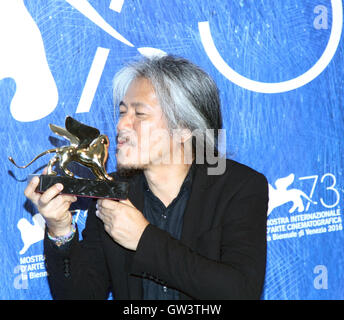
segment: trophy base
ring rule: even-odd
[[[74,178],[63,176],[43,175],[39,175],[40,183],[36,191],[41,193],[45,191],[52,186],[57,183],[61,183],[64,187],[61,193],[64,194],[74,195],[79,197],[102,198],[117,200],[126,199],[128,198],[129,184],[128,182],[121,181],[95,180],[78,178]]]

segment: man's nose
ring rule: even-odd
[[[121,116],[118,121],[117,127],[118,131],[120,131],[124,129],[132,129],[133,125],[133,117],[128,111],[126,114]]]

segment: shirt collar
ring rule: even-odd
[[[195,160],[194,160],[190,167],[186,177],[185,178],[179,192],[186,190],[190,190],[191,188],[192,183],[195,170]],[[143,185],[144,191],[150,191],[148,183],[146,178],[144,174],[143,175]]]

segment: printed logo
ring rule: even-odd
[[[299,213],[305,211],[303,200],[304,199],[314,204],[318,203],[313,201],[301,190],[293,188],[292,190],[287,188],[293,183],[295,178],[294,174],[291,174],[286,177],[275,180],[275,184],[276,188],[275,188],[269,184],[269,196],[268,215],[277,207],[281,206],[289,202],[292,202],[292,206],[289,211],[289,213],[293,213],[297,209]]]
[[[45,221],[41,214],[38,213],[33,216],[32,221],[33,219],[33,224],[30,223],[27,219],[23,218],[22,218],[18,221],[17,226],[20,232],[22,241],[23,243],[23,247],[18,254],[23,255],[30,247],[30,246],[44,239],[45,223]]]
[[[47,276],[45,265],[45,257],[42,253],[38,254],[23,256],[29,249],[33,245],[43,240],[45,231],[45,220],[41,214],[37,213],[32,218],[33,224],[23,217],[17,222],[17,227],[20,233],[23,244],[23,248],[19,251],[20,257],[20,264],[15,267],[13,271],[15,275],[13,284],[14,288],[19,290],[28,289],[29,285],[29,280],[41,278]],[[78,223],[79,239],[83,238],[82,237],[81,233],[84,229],[88,210],[74,210],[72,212],[74,221]]]
[[[267,228],[267,241],[284,239],[289,238],[298,238],[331,232],[343,231],[341,211],[338,205],[340,201],[340,194],[336,185],[337,181],[335,175],[331,173],[327,173],[320,177],[316,175],[300,177],[298,181],[304,181],[308,186],[309,194],[298,188],[290,188],[296,178],[293,173],[285,177],[280,178],[276,180],[274,186],[269,184],[269,202]],[[290,215],[275,216],[271,214],[276,208],[282,207],[290,202],[291,204],[288,210]],[[321,205],[322,209],[317,208],[317,212],[309,210],[311,205]],[[316,189],[318,192],[318,202],[313,200]]]
[[[41,214],[37,213],[32,218],[33,224],[29,222],[26,218],[22,218],[18,221],[17,226],[20,232],[21,237],[23,244],[23,246],[19,253],[21,255],[25,254],[32,245],[41,241],[44,239],[45,227],[45,220]],[[73,219],[78,225],[80,233],[84,228],[88,210],[74,210],[71,211],[73,215]]]

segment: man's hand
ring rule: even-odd
[[[128,200],[115,201],[106,199],[97,200],[97,208],[96,215],[103,221],[105,230],[113,239],[115,241],[126,248],[132,250],[136,250],[139,241],[144,230],[149,223],[140,211],[136,209],[132,203]]]
[[[44,217],[50,234],[56,237],[65,235],[69,233],[71,229],[72,216],[69,210],[70,204],[78,199],[74,196],[66,195],[62,195],[58,194],[63,190],[63,185],[59,183],[54,185],[48,189],[42,194],[35,192],[36,189],[39,183],[39,179],[36,175],[30,182],[26,188],[24,192],[25,196],[32,201],[37,208],[40,214]]]

